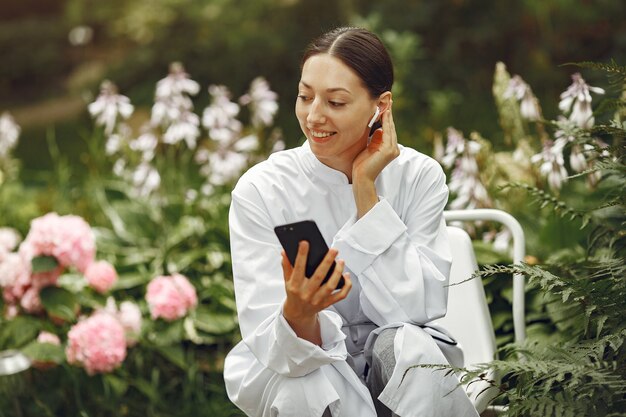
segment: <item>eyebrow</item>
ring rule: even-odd
[[[340,87],[335,87],[333,88],[329,88],[325,90],[328,92],[333,92],[342,91],[350,94],[352,93],[348,90],[344,88]],[[304,85],[307,88],[312,89],[312,87],[303,81],[300,81],[300,84]]]

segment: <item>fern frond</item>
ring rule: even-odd
[[[613,58],[609,63],[604,63],[592,62],[588,61],[567,63],[560,65],[563,66],[576,66],[581,68],[585,68],[602,71],[607,73],[609,83],[614,86],[622,87],[626,80],[626,66],[618,65]]]
[[[563,217],[569,216],[570,220],[578,217],[582,222],[581,230],[587,225],[591,219],[589,214],[573,208],[569,206],[564,202],[558,199],[549,193],[534,186],[528,184],[513,182],[504,185],[498,188],[498,191],[504,191],[508,189],[523,189],[534,198],[533,202],[537,203],[542,208],[550,205],[556,213]]]
[[[618,65],[614,58],[608,63],[602,63],[590,61],[574,62],[564,63],[559,66],[579,66],[577,67],[599,70],[609,73],[616,73],[621,75],[626,76],[626,66]]]

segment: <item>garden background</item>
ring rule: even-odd
[[[18,252],[18,241],[33,242],[31,221],[52,212],[79,216],[88,223],[95,237],[95,252],[76,250],[115,268],[117,278],[108,285],[105,273],[88,273],[87,266],[41,249],[29,258],[29,275],[22,289],[36,289],[41,301],[26,300],[7,276],[1,276],[0,350],[20,349],[36,360],[32,368],[12,378],[0,376],[0,416],[71,415],[95,416],[242,415],[225,397],[221,372],[224,354],[238,339],[228,244],[227,214],[231,188],[242,170],[280,148],[297,146],[303,139],[293,112],[301,53],[310,39],[337,25],[364,26],[379,34],[390,50],[395,63],[394,112],[400,142],[438,158],[449,173],[452,208],[492,207],[507,210],[520,220],[527,235],[528,330],[531,347],[523,347],[548,368],[506,370],[502,397],[519,406],[520,415],[624,415],[624,346],[624,284],[623,280],[624,196],[623,156],[626,43],[626,3],[618,1],[532,0],[508,1],[448,0],[417,1],[321,0],[144,0],[95,2],[86,0],[7,1],[0,10],[0,115],[11,114],[11,133],[0,133],[0,226],[15,229],[20,239],[0,256],[0,273],[8,274],[7,252]],[[139,315],[139,328],[124,327],[126,344],[120,367],[94,369],[81,358],[70,360],[70,331],[83,317],[97,317],[100,311],[122,319],[126,307]],[[510,301],[508,235],[489,223],[471,227],[480,263],[502,265],[483,274],[500,347],[512,342]],[[168,312],[148,295],[159,276],[165,289],[181,297],[181,311]],[[589,100],[574,97],[567,107],[561,94],[573,85],[586,89]],[[592,104],[595,119],[575,117],[576,105]],[[85,226],[77,219],[69,226],[48,216],[49,229]],[[108,100],[117,106],[113,116],[91,104]],[[57,335],[60,345],[39,338],[40,333]],[[50,274],[45,284],[32,284],[35,275]],[[555,346],[576,348],[560,355],[552,353]],[[558,367],[568,362],[581,367],[569,370]],[[553,398],[551,405],[535,399]],[[169,284],[182,275],[184,283]]]

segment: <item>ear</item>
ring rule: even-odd
[[[381,114],[383,113],[391,107],[392,98],[392,94],[390,91],[386,91],[380,95],[377,101],[377,105],[380,109]]]

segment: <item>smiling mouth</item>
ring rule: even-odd
[[[319,131],[309,130],[313,140],[317,142],[322,142],[328,140],[331,136],[335,136],[336,132],[323,132]]]

